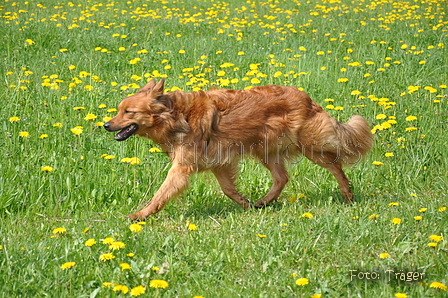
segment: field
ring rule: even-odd
[[[5,1],[0,4],[1,59],[0,218],[0,297],[430,297],[447,297],[448,277],[448,163],[447,155],[448,133],[448,2],[440,0],[391,1],[335,0],[303,1],[295,0],[235,1],[196,0],[68,1]],[[265,209],[244,211],[223,194],[211,173],[193,176],[190,189],[169,203],[160,213],[136,224],[125,218],[149,200],[163,181],[171,163],[154,142],[136,137],[120,143],[100,126],[114,116],[119,102],[142,87],[150,78],[166,78],[166,92],[182,89],[187,92],[215,87],[237,89],[273,84],[299,87],[342,123],[358,113],[370,122],[376,143],[368,158],[346,170],[355,192],[355,203],[345,204],[333,175],[303,158],[289,165],[291,179],[278,201]],[[259,164],[248,158],[241,165],[238,189],[254,203],[270,189],[270,174]]]

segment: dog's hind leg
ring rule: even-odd
[[[171,167],[165,180],[161,186],[155,194],[150,202],[140,211],[136,213],[128,215],[131,220],[142,220],[149,216],[158,212],[168,203],[170,199],[181,193],[182,191],[188,187],[189,183],[189,176],[192,172],[192,168],[187,166],[176,164]]]
[[[247,209],[251,207],[250,202],[239,193],[236,189],[235,183],[237,170],[237,167],[233,165],[225,165],[212,169],[213,173],[217,179],[225,195],[227,196],[241,206],[242,208]]]
[[[266,196],[253,205],[258,208],[262,208],[266,206],[271,202],[279,197],[279,196],[289,179],[288,177],[288,173],[285,168],[283,160],[279,160],[274,156],[268,156],[268,162],[263,164],[270,172],[273,178],[273,184],[270,190],[266,195]]]
[[[337,161],[337,155],[333,153],[323,152],[315,152],[311,153],[309,151],[305,152],[305,156],[312,161],[322,167],[330,171],[330,172],[336,179],[338,183],[341,193],[345,199],[347,203],[353,202],[353,194],[351,190],[349,181],[347,177],[342,169],[342,164]]]

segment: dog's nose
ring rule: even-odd
[[[108,122],[106,122],[103,126],[105,129],[109,131],[110,127],[110,123]]]

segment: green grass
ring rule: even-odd
[[[448,164],[446,156],[448,96],[447,8],[444,1],[391,2],[337,1],[156,1],[120,1],[40,2],[31,1],[4,2],[0,6],[1,66],[0,171],[0,297],[128,297],[132,294],[118,291],[117,284],[131,288],[143,285],[146,297],[306,297],[321,293],[323,297],[395,297],[446,297],[446,290],[430,287],[435,281],[447,285],[448,245],[433,235],[447,238],[448,228],[447,172]],[[152,77],[167,77],[167,90],[205,90],[214,86],[237,89],[266,84],[290,85],[302,88],[337,120],[346,121],[354,114],[361,114],[371,123],[375,133],[375,146],[368,158],[346,171],[355,191],[356,203],[344,204],[335,180],[329,173],[302,158],[290,166],[290,181],[278,201],[266,209],[244,211],[223,195],[211,173],[192,176],[190,189],[167,205],[163,211],[148,219],[139,233],[133,233],[125,216],[148,201],[163,181],[169,167],[168,157],[148,151],[157,144],[135,137],[120,143],[98,125],[114,115],[115,111],[108,111]],[[253,202],[268,192],[271,182],[268,171],[250,159],[242,163],[238,188]],[[423,273],[423,279],[410,282],[388,277],[388,271]],[[354,272],[378,272],[380,280],[351,280]],[[113,251],[102,242],[107,236],[124,243],[126,247]],[[166,289],[150,288],[150,280],[164,280],[170,284]],[[137,166],[121,162],[123,158],[136,156],[142,161]],[[101,262],[100,255],[113,252],[115,259]],[[77,136],[69,129],[82,125],[83,132]],[[75,261],[75,267],[63,270],[60,265]],[[309,283],[302,286],[295,284],[299,278],[307,278]],[[91,248],[84,244],[90,238],[97,242]],[[67,230],[61,234],[52,233],[58,226]],[[120,263],[128,263],[132,269],[121,270]],[[94,120],[84,120],[90,112],[98,117]],[[115,159],[100,158],[104,154],[114,155]],[[394,218],[402,219],[400,225],[391,223]],[[53,167],[51,172],[42,171],[43,166]],[[189,224],[194,224],[198,230],[189,230]],[[387,251],[389,258],[380,258]]]

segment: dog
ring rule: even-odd
[[[188,187],[190,174],[209,170],[214,174],[224,194],[245,209],[252,207],[263,207],[278,198],[289,179],[285,163],[300,154],[329,171],[336,178],[341,192],[347,203],[352,202],[353,196],[348,179],[343,171],[341,166],[354,164],[367,154],[373,145],[373,137],[367,121],[360,115],[353,115],[347,123],[340,123],[327,113],[304,92],[294,87],[271,85],[242,90],[220,89],[189,92],[176,91],[168,93],[164,92],[164,79],[157,81],[153,78],[135,94],[124,99],[118,106],[118,114],[104,125],[105,130],[112,132],[119,131],[115,136],[116,141],[123,141],[133,135],[149,138],[158,144],[171,159],[172,165],[165,180],[152,199],[142,210],[128,216],[133,220],[142,220],[159,211],[173,198]],[[236,190],[235,181],[237,176],[239,159],[245,155],[249,155],[259,160],[271,173],[273,180],[273,185],[267,194],[253,205]]]

